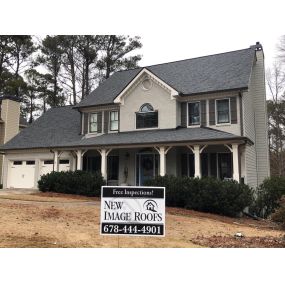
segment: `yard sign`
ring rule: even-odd
[[[147,187],[125,186],[102,186],[101,193],[101,214],[100,233],[103,235],[125,235],[148,236],[158,236],[162,237],[165,236],[165,187]]]

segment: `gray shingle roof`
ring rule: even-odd
[[[255,46],[246,49],[218,54],[196,58],[161,64],[145,67],[183,95],[187,95],[227,90],[240,89],[247,88],[248,86],[252,66],[255,54]],[[142,69],[141,67],[133,70],[121,71],[114,74],[77,105],[76,107],[82,107],[105,104],[112,104],[117,95],[121,92]]]
[[[80,113],[70,106],[51,109],[27,128],[22,131],[2,147],[3,150],[20,149],[46,148],[79,146],[77,147],[92,146],[107,146],[124,145],[137,144],[158,143],[185,142],[209,140],[225,140],[245,139],[238,136],[228,133],[208,128],[185,128],[158,130],[139,131],[105,134],[89,138],[84,138],[80,133]]]
[[[30,148],[51,147],[56,145],[68,143],[80,139],[80,113],[76,110],[72,109],[72,106],[62,107],[54,108],[50,109],[34,122],[26,128],[4,145],[3,149],[25,149]]]

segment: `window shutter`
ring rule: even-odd
[[[231,116],[231,124],[237,124],[237,101],[236,99],[238,98],[234,97],[231,97],[230,100]]]
[[[109,111],[104,111],[104,133],[108,133],[109,127]]]
[[[209,100],[209,125],[215,125],[215,101],[216,100],[213,99]]]
[[[97,133],[102,133],[102,112],[99,112],[97,115]]]
[[[84,119],[83,128],[83,133],[86,134],[88,133],[88,120],[89,114],[87,113],[83,113],[83,121]]]
[[[181,126],[183,127],[187,127],[187,102],[182,102],[181,105]]]
[[[200,101],[201,107],[201,126],[206,126],[206,100],[202,100]]]

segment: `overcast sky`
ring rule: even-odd
[[[229,35],[225,33],[220,33],[219,35],[215,35],[215,41],[210,37],[201,37],[201,35],[197,35],[190,33],[187,35],[171,35],[171,41],[169,41],[169,35],[147,34],[142,35],[143,47],[141,51],[143,58],[140,62],[140,66],[145,66],[160,63],[179,60],[230,51],[247,48],[251,45],[255,44],[258,40],[263,46],[265,57],[265,63],[268,68],[276,58],[276,45],[281,35],[279,32],[270,34],[265,33],[261,35],[260,33],[252,34],[243,34],[243,36]],[[284,35],[285,33],[285,23],[284,25]]]
[[[38,4],[38,0],[32,0],[20,1],[16,0],[18,9],[13,9],[13,22],[10,13],[2,13],[0,19],[0,32],[8,34],[14,33],[21,34],[43,35],[48,34],[120,34],[139,35],[142,39],[143,47],[139,52],[144,56],[139,65],[144,66],[196,57],[246,48],[260,41],[264,48],[266,67],[270,67],[276,55],[276,45],[281,35],[285,35],[285,0],[240,0],[236,1],[224,0],[198,0],[194,1],[188,0],[157,0],[140,2],[133,0],[121,0],[95,1],[83,0],[79,2],[74,0],[50,0],[49,5],[45,5],[43,10]],[[9,5],[15,6],[14,2],[6,1],[1,4],[1,10],[10,11]]]

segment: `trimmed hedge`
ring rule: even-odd
[[[197,178],[166,176],[163,177],[159,176],[154,179],[149,180],[145,182],[145,186],[162,186],[166,187],[166,205],[173,207],[180,207],[199,211],[215,213],[220,215],[235,216],[239,215],[246,207],[250,206],[253,200],[252,189],[246,185],[237,183],[236,181],[223,181],[210,177],[206,177],[201,179]]]
[[[94,196],[99,197],[100,195],[102,185],[105,185],[105,181],[100,173],[93,173],[82,171],[68,171],[66,172],[52,172],[42,176],[38,183],[39,190],[43,192],[50,192],[70,194],[74,194],[88,196]]]
[[[280,200],[283,195],[285,195],[285,177],[272,177],[264,180],[262,184],[257,188],[256,197],[256,198],[250,210],[255,214],[261,217],[266,218],[274,212],[274,210],[280,206]]]

